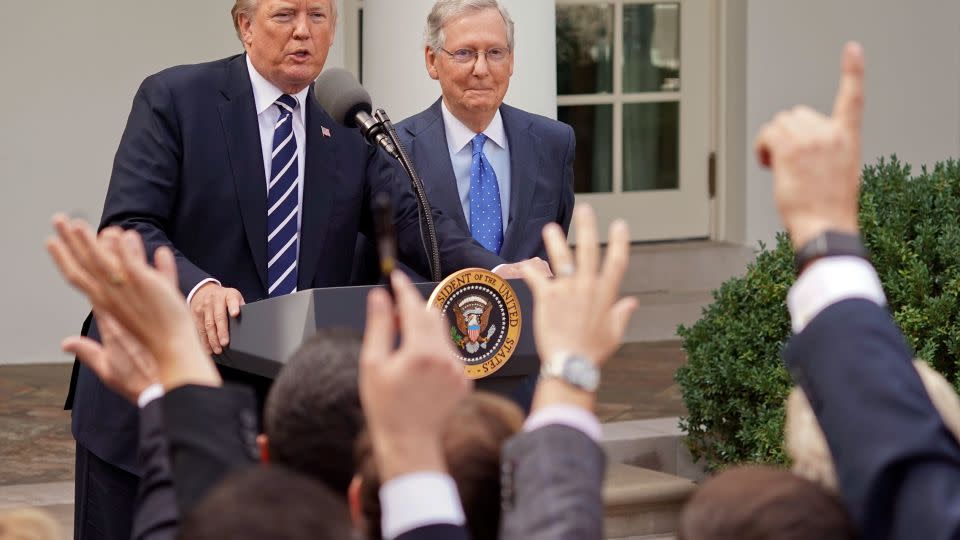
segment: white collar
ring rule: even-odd
[[[253,65],[248,55],[245,55],[247,65],[252,85],[257,115],[260,115],[276,102],[279,97],[285,93],[283,92],[259,73]],[[293,95],[297,101],[299,106],[297,109],[305,126],[305,105],[309,89],[309,85],[299,92]]]
[[[448,147],[452,154],[459,153],[477,134],[452,114],[441,98],[441,106]],[[483,132],[489,139],[503,149],[508,149],[507,137],[499,108],[491,122]]]

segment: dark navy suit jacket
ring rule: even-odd
[[[205,278],[212,277],[241,292],[248,303],[267,297],[267,228],[266,183],[254,97],[244,54],[208,63],[174,67],[147,78],[138,90],[116,156],[100,226],[115,225],[137,230],[143,237],[149,254],[162,244],[175,249],[181,290],[186,294]],[[373,233],[373,222],[369,204],[375,193],[387,192],[393,195],[399,255],[413,269],[427,274],[415,202],[407,181],[397,182],[400,169],[363,141],[357,130],[341,127],[313,100],[312,91],[307,100],[305,166],[298,275],[298,289],[348,285],[358,232]],[[73,402],[73,434],[78,441],[105,461],[136,473],[137,417],[135,409],[103,386],[87,368],[75,366],[68,406]],[[504,262],[462,233],[453,221],[435,212],[444,273],[475,266],[492,268]],[[96,338],[97,330],[88,323],[83,330]]]
[[[944,539],[960,537],[960,447],[934,407],[911,361],[911,352],[885,308],[867,300],[853,299],[835,303],[816,316],[802,332],[792,338],[785,352],[790,372],[806,393],[827,439],[835,463],[841,494],[863,537],[873,539]]]
[[[541,228],[549,222],[558,222],[567,232],[574,204],[573,181],[573,163],[575,151],[575,138],[572,128],[568,125],[503,104],[500,110],[510,149],[511,185],[509,216],[500,255],[507,260],[513,262],[537,256],[546,257],[541,235]],[[397,129],[401,140],[417,167],[432,205],[453,219],[467,235],[471,230],[465,218],[448,149],[440,99],[429,108],[399,123]]]
[[[510,149],[511,179],[509,214],[500,256],[512,263],[535,257],[547,258],[540,233],[543,226],[551,222],[559,223],[567,233],[574,207],[573,164],[575,153],[575,139],[573,129],[568,125],[503,104],[500,109]],[[465,218],[448,149],[440,99],[429,108],[398,123],[396,127],[401,141],[420,175],[432,207],[452,219],[466,235],[470,235],[470,227]],[[358,262],[355,283],[375,283],[378,279],[375,251],[371,242],[361,237],[358,247]]]

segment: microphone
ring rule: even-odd
[[[358,127],[365,140],[371,145],[380,147],[393,157],[398,160],[411,181],[411,186],[417,202],[421,236],[432,280],[438,283],[443,278],[439,250],[439,240],[430,205],[424,186],[411,159],[401,143],[395,128],[386,113],[381,109],[372,114],[371,98],[369,94],[349,71],[339,68],[332,68],[323,72],[314,83],[314,96],[317,103],[338,122],[347,127]]]
[[[365,140],[372,145],[381,147],[396,159],[401,159],[401,155],[381,120],[372,115],[372,101],[369,94],[349,71],[339,68],[332,68],[323,72],[314,83],[314,97],[319,105],[338,122],[347,127],[358,127]]]

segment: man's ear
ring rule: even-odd
[[[249,46],[253,41],[252,18],[246,13],[240,13],[238,16],[239,22],[238,26],[240,31],[241,39],[245,46]]]
[[[355,474],[353,477],[349,486],[347,495],[350,514],[355,529],[362,531],[366,528],[363,518],[360,494],[362,486],[362,480],[359,474]]]
[[[438,59],[437,55],[428,45],[425,49],[425,63],[428,74],[432,79],[437,80],[439,79],[439,75],[436,67],[436,63]]]
[[[269,455],[269,443],[267,435],[264,433],[262,433],[257,436],[256,441],[259,450],[260,458],[261,462],[265,464],[270,462]]]

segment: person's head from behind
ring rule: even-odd
[[[501,449],[506,440],[517,433],[522,427],[523,413],[513,401],[483,392],[475,392],[462,402],[450,419],[443,437],[443,450],[448,470],[456,485],[465,512],[468,529],[473,540],[496,540],[499,530],[501,501],[500,497]],[[350,490],[350,505],[354,520],[368,539],[381,539],[381,512],[378,494],[381,485],[369,438],[364,433],[357,443],[357,476]]]
[[[483,121],[488,123],[500,106],[508,89],[514,66],[514,23],[506,9],[495,0],[438,0],[428,16],[425,37],[425,57],[428,74],[440,83],[444,102],[454,115],[470,127],[479,127],[470,124]]]
[[[49,515],[39,510],[28,508],[0,512],[0,540],[58,540],[63,537],[60,527]]]
[[[305,342],[281,370],[271,388],[265,403],[264,420],[265,435],[259,439],[263,459],[311,476],[345,497],[355,469],[353,459],[354,443],[363,426],[363,418],[358,389],[358,361],[362,337],[356,331],[345,329],[330,329],[320,331]]]
[[[236,0],[231,12],[236,31],[255,69],[267,80],[284,92],[294,94],[311,84],[321,72],[334,39],[337,16],[335,0]]]
[[[182,523],[178,538],[182,540],[260,540],[268,538],[274,540],[341,540],[351,538],[353,533],[347,508],[341,497],[314,480],[280,466],[268,465],[249,467],[228,476],[219,484],[190,512]]]
[[[856,533],[848,513],[836,496],[817,484],[783,469],[754,466],[729,469],[710,479],[699,488],[685,506],[681,515],[677,540],[847,540],[856,538]]]

